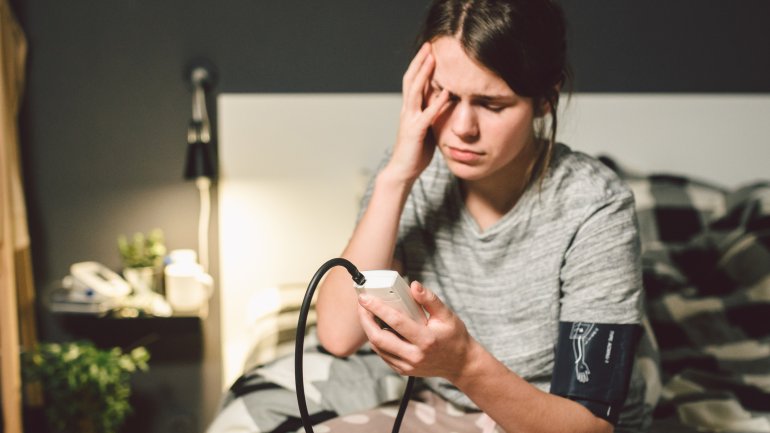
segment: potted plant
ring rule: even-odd
[[[122,235],[117,238],[118,246],[123,266],[123,275],[132,286],[136,292],[144,292],[158,289],[160,280],[160,269],[166,250],[163,232],[159,229],[155,229],[146,234],[139,232],[135,233],[132,238]]]
[[[22,369],[25,381],[42,383],[46,419],[51,432],[114,433],[118,432],[126,417],[131,411],[129,397],[131,393],[130,382],[131,375],[138,371],[146,371],[148,367],[149,354],[144,347],[135,348],[130,353],[123,353],[120,348],[104,349],[97,348],[90,342],[73,342],[69,343],[41,343],[35,346],[33,350],[22,354]]]

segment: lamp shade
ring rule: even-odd
[[[213,179],[216,175],[215,167],[211,153],[210,143],[195,141],[188,144],[186,156],[186,161],[185,165],[184,178],[188,180],[193,180],[200,177],[206,177]]]

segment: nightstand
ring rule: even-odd
[[[142,345],[150,352],[149,371],[136,373],[132,378],[132,390],[131,403],[134,411],[127,419],[122,431],[127,432],[199,433],[203,429],[201,416],[202,404],[203,317],[199,316],[181,316],[161,317],[143,316],[127,318],[108,315],[101,317],[92,315],[51,313],[53,321],[74,339],[88,339],[101,348],[119,347],[126,350]]]

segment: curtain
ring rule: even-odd
[[[5,433],[20,433],[22,429],[22,392],[20,368],[20,348],[28,348],[35,344],[36,336],[34,308],[34,289],[31,266],[28,231],[21,179],[18,136],[18,115],[22,97],[27,46],[23,32],[15,18],[8,0],[0,0],[0,351],[3,425]]]

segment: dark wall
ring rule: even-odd
[[[570,46],[572,62],[576,73],[576,90],[588,92],[619,92],[770,93],[770,81],[766,77],[770,67],[770,29],[766,21],[770,15],[770,2],[755,0],[735,2],[706,0],[667,1],[663,0],[637,1],[565,0],[564,5],[570,25]]]
[[[403,69],[409,61],[412,41],[427,1],[403,0],[266,1],[262,0],[114,0],[98,1],[14,0],[14,5],[29,40],[28,81],[22,116],[22,154],[36,277],[41,291],[65,275],[71,262],[94,259],[117,269],[119,264],[115,241],[117,234],[163,228],[170,248],[196,247],[198,200],[194,185],[181,179],[191,95],[182,73],[192,58],[209,58],[219,71],[216,92],[398,92]],[[770,2],[758,0],[611,2],[596,0],[563,0],[570,24],[570,55],[575,71],[577,92],[770,92],[770,25]],[[213,305],[206,338],[216,338],[217,305]],[[211,352],[208,376],[217,377],[216,353]],[[217,389],[216,379],[209,379],[211,389]]]

